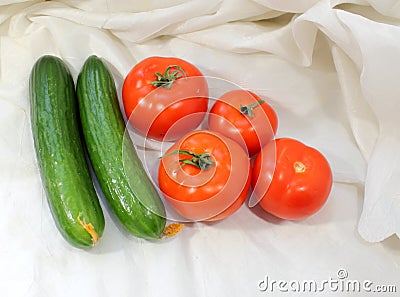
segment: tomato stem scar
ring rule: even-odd
[[[211,155],[207,153],[196,154],[196,153],[185,150],[175,150],[171,152],[161,157],[161,158],[175,154],[183,154],[188,155],[193,157],[190,159],[179,159],[179,162],[181,162],[183,166],[188,165],[192,165],[202,170],[206,170],[213,166],[215,164],[214,163],[211,159]]]
[[[241,105],[240,108],[240,112],[245,115],[252,117],[254,116],[253,111],[254,108],[260,105],[265,102],[265,101],[261,99],[256,102],[252,104],[245,106]]]
[[[299,161],[296,161],[294,164],[294,168],[296,173],[302,173],[306,171],[306,165],[303,163]]]
[[[155,74],[157,78],[158,79],[150,83],[155,87],[164,87],[168,89],[170,89],[175,80],[182,77],[187,77],[186,73],[183,69],[183,68],[178,65],[169,65],[166,69],[163,75],[159,72],[156,72]],[[175,70],[171,72],[170,70],[174,68]]]
[[[94,226],[90,223],[86,223],[86,221],[85,219],[81,220],[81,218],[80,218],[82,214],[80,212],[77,218],[77,219],[80,225],[88,232],[91,237],[94,246],[97,243],[98,239],[98,235],[96,231],[95,230]]]

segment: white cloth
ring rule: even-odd
[[[335,277],[338,269],[343,268],[349,272],[348,279],[370,280],[376,284],[396,284],[399,291],[400,261],[399,247],[400,223],[400,82],[400,1],[388,0],[253,0],[232,0],[104,1],[98,0],[76,1],[0,1],[0,187],[1,191],[0,224],[0,296],[9,296],[263,296],[257,285],[266,275],[277,280],[322,280]],[[105,211],[106,229],[100,244],[88,252],[77,250],[65,243],[54,226],[40,182],[31,136],[27,82],[33,63],[43,54],[57,54],[67,62],[75,78],[86,58],[93,53],[105,59],[112,68],[119,91],[125,76],[137,61],[152,55],[175,56],[188,60],[200,68],[205,75],[220,78],[249,89],[268,99],[279,115],[278,136],[294,137],[318,149],[325,154],[332,167],[335,183],[328,202],[319,213],[301,222],[278,221],[256,208],[242,207],[236,214],[221,222],[213,224],[189,224],[176,237],[156,243],[140,240],[121,232]],[[323,295],[338,294],[326,289]],[[342,292],[341,297],[352,293]]]

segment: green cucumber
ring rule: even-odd
[[[88,248],[93,246],[103,234],[105,222],[102,210],[91,177],[88,165],[85,156],[84,148],[79,126],[79,112],[73,79],[68,68],[60,58],[48,54],[38,59],[32,69],[29,80],[30,109],[31,115],[31,124],[34,143],[40,174],[52,215],[59,230],[65,239],[73,245],[80,248]]]
[[[105,63],[98,56],[93,55],[87,58],[78,76],[77,83],[77,93],[84,138],[92,165],[100,186],[112,212],[124,228],[131,234],[139,238],[156,239],[162,237],[166,222],[164,205],[157,191],[146,172],[126,129],[124,120],[121,113],[114,79]]]

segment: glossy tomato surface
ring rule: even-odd
[[[291,138],[279,138],[264,146],[254,161],[252,181],[253,193],[258,197],[260,206],[266,211],[274,215],[283,219],[295,220],[305,218],[317,212],[326,202],[329,196],[332,185],[332,174],[330,166],[326,158],[317,150]]]
[[[210,130],[218,132],[234,140],[242,145],[248,152],[250,156],[254,155],[275,136],[277,130],[278,122],[277,114],[271,106],[254,93],[246,90],[239,89],[225,93],[215,102],[210,111],[208,118],[208,125]]]
[[[183,217],[191,221],[210,221],[223,219],[231,215],[244,203],[250,188],[251,176],[250,161],[242,147],[232,140],[220,134],[205,130],[196,130],[184,136],[170,147],[160,160],[158,175],[158,181],[159,187],[169,204]],[[190,162],[204,164],[200,168]]]
[[[122,98],[125,112],[128,119],[134,129],[142,135],[156,140],[173,141],[199,126],[203,119],[207,111],[208,105],[208,85],[206,80],[200,70],[192,64],[182,59],[171,57],[163,57],[153,56],[143,60],[134,66],[125,78],[122,89]]]

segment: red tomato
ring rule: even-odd
[[[199,126],[203,119],[208,107],[208,87],[207,82],[202,73],[192,64],[182,59],[171,57],[160,57],[154,56],[145,59],[135,65],[125,78],[122,89],[122,97],[126,115],[134,129],[142,135],[154,139],[168,141],[175,140]]]
[[[220,133],[240,143],[248,152],[251,157],[255,154],[265,145],[272,140],[276,133],[278,124],[278,118],[273,108],[258,96],[250,91],[242,90],[235,90],[226,93],[216,101],[210,111],[208,119],[209,129]]]
[[[246,153],[239,144],[228,138],[217,133],[205,130],[196,130],[184,136],[169,148],[160,161],[158,175],[158,181],[159,187],[169,203],[180,215],[192,221],[213,221],[223,219],[234,213],[244,202],[250,189],[251,173],[250,161]]]
[[[317,212],[326,202],[330,193],[332,185],[332,174],[330,166],[327,160],[319,151],[296,140],[288,138],[280,138],[267,144],[260,152],[257,156],[254,162],[252,181],[253,192],[259,200],[260,206],[266,211],[280,218],[292,220],[301,219],[309,216]]]

